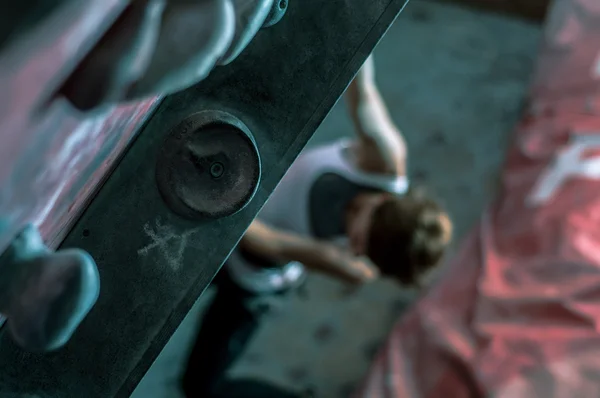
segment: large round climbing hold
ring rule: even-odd
[[[236,213],[245,207],[255,194],[260,180],[261,170],[259,153],[250,131],[239,119],[228,113],[220,111],[204,111],[186,118],[171,131],[164,143],[157,162],[157,183],[163,199],[175,213],[190,219],[211,219],[224,217]]]

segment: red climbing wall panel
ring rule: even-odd
[[[64,100],[53,98],[53,94],[79,61],[102,35],[127,4],[119,0],[90,0],[83,2],[69,2],[47,18],[33,30],[13,42],[0,53],[0,90],[3,94],[0,109],[0,216],[0,253],[25,224],[31,222],[39,226],[44,236],[51,246],[58,244],[74,220],[142,123],[158,101],[154,99],[110,110],[92,118],[77,113]]]

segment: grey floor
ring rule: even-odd
[[[412,1],[376,50],[377,81],[394,119],[406,135],[410,152],[410,176],[414,184],[423,184],[444,200],[455,221],[457,237],[462,236],[476,220],[483,207],[493,194],[511,130],[518,116],[537,50],[541,27],[508,18],[425,1]],[[281,312],[269,319],[244,357],[231,372],[232,376],[251,376],[292,388],[313,387],[319,398],[347,397],[364,374],[385,333],[416,295],[384,280],[352,292],[342,285],[319,275],[311,275],[305,297],[292,297]],[[212,294],[210,290],[197,303],[134,393],[135,398],[180,398],[177,384],[186,353],[199,319]],[[344,103],[340,101],[321,126],[310,145],[352,134],[352,127],[345,112]]]

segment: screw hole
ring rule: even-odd
[[[281,0],[279,3],[279,8],[282,10],[286,8],[287,4],[286,0]]]
[[[82,233],[82,234],[84,237],[88,237],[90,234],[90,233],[89,229],[84,229]]]
[[[224,173],[224,167],[222,163],[216,162],[211,165],[210,169],[210,173],[213,178],[217,179],[221,177]]]

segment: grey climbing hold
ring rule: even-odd
[[[267,28],[272,26],[276,24],[282,19],[286,12],[289,4],[289,0],[274,0],[270,11],[262,27]]]
[[[99,296],[99,275],[95,262],[87,252],[76,249],[69,249],[53,252],[44,244],[41,236],[34,226],[28,225],[0,257],[0,314],[7,319],[6,326],[11,337],[22,348],[33,351],[50,351],[60,348],[69,340],[81,322],[91,309]]]

